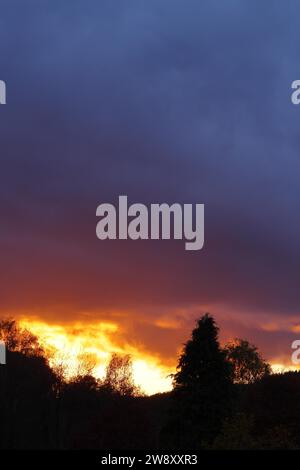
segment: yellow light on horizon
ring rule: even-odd
[[[171,390],[172,386],[172,382],[169,376],[171,369],[164,366],[155,358],[141,352],[135,347],[130,345],[120,346],[114,343],[111,337],[114,333],[118,331],[118,325],[111,323],[101,322],[88,324],[84,324],[79,322],[68,325],[49,324],[45,322],[26,319],[19,320],[21,327],[26,328],[39,338],[41,344],[49,353],[49,364],[55,367],[64,359],[67,366],[66,376],[70,378],[73,375],[75,375],[80,363],[80,356],[85,355],[90,355],[94,358],[96,364],[92,372],[95,377],[102,379],[105,374],[105,369],[110,357],[113,352],[124,354],[128,354],[132,355],[134,381],[147,395],[164,392]]]
[[[299,365],[298,367],[294,365],[287,365],[280,363],[275,363],[270,365],[273,373],[281,373],[293,371],[299,371]]]

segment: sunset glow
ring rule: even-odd
[[[157,359],[143,354],[137,349],[132,346],[127,345],[125,349],[114,343],[111,337],[119,329],[116,324],[105,322],[101,322],[89,324],[76,323],[68,325],[49,324],[39,321],[32,321],[28,319],[23,319],[19,322],[23,328],[26,328],[38,337],[41,343],[45,348],[50,357],[50,364],[54,366],[63,363],[67,376],[71,377],[77,373],[80,368],[80,364],[83,358],[88,357],[95,365],[92,373],[97,378],[103,378],[106,366],[112,353],[129,354],[132,356],[135,383],[147,394],[152,394],[167,391],[171,389],[171,379],[167,376],[174,371],[160,363]]]
[[[155,393],[169,391],[172,387],[172,382],[169,376],[175,370],[176,362],[173,368],[164,364],[161,360],[143,352],[130,344],[120,345],[114,340],[114,336],[120,328],[116,323],[104,322],[89,323],[85,324],[78,322],[65,325],[49,324],[41,321],[24,318],[20,322],[21,326],[29,330],[38,337],[41,343],[45,348],[50,358],[50,365],[55,366],[63,364],[67,377],[73,377],[80,369],[80,365],[85,358],[89,358],[94,366],[92,374],[97,378],[103,379],[106,366],[112,353],[128,354],[132,356],[135,383],[140,386],[145,393],[150,395]],[[273,373],[281,373],[300,369],[298,367],[290,364],[285,358],[271,360],[271,365]]]
[[[293,365],[287,365],[280,363],[273,363],[272,365],[271,363],[272,372],[275,373],[283,373],[292,371],[296,371],[300,369],[299,366]]]

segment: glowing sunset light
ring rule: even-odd
[[[170,390],[172,386],[171,379],[169,375],[173,370],[159,363],[158,359],[152,357],[141,352],[135,347],[130,345],[120,346],[113,341],[113,334],[118,331],[118,325],[111,323],[101,322],[89,324],[82,324],[78,322],[73,324],[67,325],[48,324],[44,322],[25,319],[20,320],[21,326],[29,330],[38,337],[42,345],[46,350],[50,358],[49,362],[52,366],[56,366],[63,362],[66,367],[66,376],[71,377],[78,371],[82,357],[87,355],[95,364],[93,371],[93,375],[97,378],[103,379],[105,373],[105,369],[112,353],[129,354],[132,356],[135,383],[147,394],[153,394]]]
[[[272,372],[275,373],[283,373],[293,371],[298,371],[299,369],[299,365],[298,367],[295,365],[286,365],[279,363],[273,363],[272,365],[271,363]]]
[[[66,324],[51,324],[38,320],[23,318],[20,322],[21,326],[29,330],[38,337],[48,354],[50,365],[55,367],[63,364],[65,375],[69,378],[77,374],[84,359],[88,359],[94,367],[92,373],[97,378],[103,379],[105,370],[112,353],[130,354],[132,358],[135,383],[148,395],[169,391],[172,387],[172,381],[169,375],[175,370],[176,358],[174,358],[174,364],[165,363],[163,359],[145,352],[142,344],[129,342],[128,340],[120,339],[122,327],[116,323],[103,321],[86,323],[78,322]],[[299,370],[299,366],[294,365],[289,362],[287,357],[274,357],[270,361],[273,374]],[[163,319],[162,321],[158,320],[161,328],[167,327],[171,329],[178,325]]]

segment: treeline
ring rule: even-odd
[[[120,449],[132,450],[145,449],[161,450],[242,449],[300,449],[300,373],[271,374],[270,366],[263,360],[256,347],[245,340],[236,340],[221,348],[218,339],[218,329],[213,318],[207,314],[198,321],[190,339],[184,346],[173,381],[173,392],[147,397],[134,384],[130,357],[114,354],[107,368],[105,377],[101,382],[91,375],[92,370],[86,363],[72,379],[67,379],[61,367],[51,368],[46,355],[37,338],[29,332],[20,328],[14,320],[0,320],[0,339],[5,341],[7,349],[7,364],[0,367],[0,449]]]

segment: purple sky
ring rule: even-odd
[[[171,357],[188,332],[195,318],[208,309],[223,327],[224,335],[242,335],[257,343],[268,358],[289,356],[291,340],[298,338],[300,296],[300,253],[299,180],[300,108],[291,104],[291,82],[300,78],[298,5],[296,1],[273,1],[271,6],[260,1],[200,1],[155,0],[73,1],[41,0],[0,0],[0,78],[7,83],[7,106],[0,106],[0,247],[1,261],[0,314],[34,315],[49,321],[62,322],[88,318],[114,320],[124,327],[126,341],[137,341],[154,354]],[[96,208],[102,201],[116,203],[119,194],[127,194],[130,202],[204,203],[206,208],[205,248],[199,252],[186,252],[181,242],[155,241],[100,242],[95,236]],[[157,326],[162,317],[179,322],[176,328]]]

